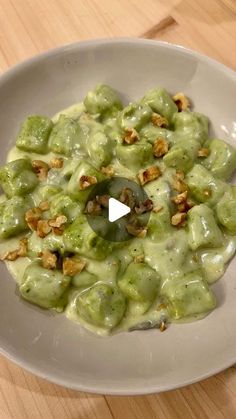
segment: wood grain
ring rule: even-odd
[[[144,0],[0,0],[0,72],[4,71],[9,67],[26,58],[53,47],[89,38],[121,36],[132,36],[159,39],[187,46],[206,54],[236,69],[236,0]],[[140,397],[107,397],[75,392],[47,382],[32,375],[0,356],[0,419],[50,418],[65,419],[186,419],[224,418],[231,419],[236,418],[236,368],[234,367],[202,382],[171,392]]]

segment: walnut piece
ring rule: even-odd
[[[138,226],[134,225],[136,224],[127,224],[126,227],[127,230],[130,235],[140,238],[145,238],[147,233],[147,229],[146,227]]]
[[[38,206],[41,211],[47,211],[49,208],[49,202],[47,201],[43,201],[39,203],[39,206]]]
[[[126,205],[130,208],[133,209],[135,205],[135,198],[133,192],[130,188],[127,187],[122,189],[121,194],[119,198],[119,201]]]
[[[82,175],[79,181],[79,188],[80,190],[84,190],[88,188],[93,185],[97,184],[97,178],[94,176],[90,176]]]
[[[100,195],[96,196],[96,199],[97,203],[101,205],[102,207],[107,208],[108,208],[109,204],[109,200],[110,196],[108,195]]]
[[[42,266],[47,269],[56,269],[57,265],[57,256],[53,253],[48,250],[46,250],[41,253]]]
[[[186,212],[186,214],[189,210],[190,209],[195,205],[195,203],[189,199],[186,199],[186,200],[177,204],[176,203],[178,212]],[[181,194],[177,196],[183,195]]]
[[[177,106],[179,112],[186,110],[190,107],[190,103],[188,98],[181,92],[176,94],[175,94],[172,98],[175,103]]]
[[[151,117],[151,122],[155,125],[162,128],[167,128],[168,124],[168,120],[164,117],[157,113],[153,113]]]
[[[52,230],[54,234],[59,236],[63,234],[64,230],[64,226],[63,226],[59,228],[57,227],[52,227]]]
[[[182,180],[175,178],[174,179],[172,185],[174,190],[175,189],[177,192],[182,193],[188,190],[186,183]]]
[[[206,157],[208,156],[210,152],[209,148],[202,148],[198,150],[198,157]]]
[[[169,145],[168,147],[168,142],[163,138],[157,138],[154,143],[153,146],[153,155],[158,158],[164,156],[168,151]]]
[[[7,252],[3,255],[0,258],[1,261],[6,260],[10,261],[14,261],[19,257],[18,253],[18,249],[15,250]]]
[[[51,168],[62,168],[64,163],[64,162],[63,158],[56,157],[50,160],[50,164],[49,164]]]
[[[42,213],[42,211],[40,208],[36,207],[28,210],[25,214],[25,220],[28,226],[31,230],[37,230],[37,226],[38,222],[41,217]]]
[[[147,212],[151,211],[153,208],[153,202],[152,200],[148,198],[149,199],[147,199],[143,202],[139,203],[139,205],[135,206],[135,212],[139,215],[140,215]]]
[[[188,194],[187,190],[173,197],[172,198],[172,202],[173,202],[177,205],[181,204],[185,202],[186,202],[187,198],[187,194]]]
[[[64,215],[60,215],[53,219],[49,220],[48,223],[49,226],[52,230],[55,235],[62,235],[64,231],[65,225],[67,222],[67,217]]]
[[[20,246],[18,250],[18,256],[23,257],[27,256],[28,248],[28,240],[27,238],[24,238],[20,239],[20,243],[19,241]]]
[[[97,215],[101,214],[102,210],[102,208],[100,204],[99,204],[96,199],[88,201],[84,211],[85,214],[93,215]]]
[[[37,224],[37,234],[40,238],[44,238],[45,237],[51,232],[52,228],[49,226],[48,221],[49,220],[39,220]]]
[[[105,166],[107,167],[102,167],[101,170],[102,173],[108,176],[114,176],[114,174],[115,172],[113,167],[111,166]]]
[[[14,261],[19,257],[23,257],[27,256],[28,246],[28,239],[26,238],[21,238],[19,242],[19,248],[15,250],[6,252],[3,256],[0,256],[0,260],[4,261],[2,260]]]
[[[139,140],[139,136],[137,131],[133,128],[126,127],[125,130],[125,134],[122,139],[125,143],[130,145],[135,143],[135,142]]]
[[[162,173],[161,172],[160,168],[156,166],[152,166],[144,170],[139,171],[138,175],[138,179],[139,179],[141,185],[143,185],[160,177]]]
[[[184,212],[180,212],[176,213],[176,214],[172,216],[171,220],[171,224],[174,226],[183,226],[185,222],[186,218],[186,213]]]
[[[81,272],[84,268],[86,264],[86,262],[80,259],[73,257],[72,258],[66,257],[63,261],[63,275],[73,276]]]
[[[59,215],[54,219],[52,219],[48,221],[48,225],[51,227],[54,227],[59,228],[63,226],[63,225],[67,223],[67,217],[64,215]]]
[[[186,210],[186,205],[185,204],[187,203],[184,202],[179,204],[178,203],[177,208],[178,212],[185,212]]]
[[[46,180],[47,179],[47,175],[49,170],[49,167],[47,163],[41,160],[33,160],[32,162],[32,166],[33,170],[36,174],[39,180],[42,181]]]

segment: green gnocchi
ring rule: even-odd
[[[202,114],[191,110],[186,97],[182,104],[183,93],[172,97],[162,86],[150,90],[139,100],[124,106],[117,92],[105,84],[100,84],[86,94],[83,102],[63,110],[53,117],[35,115],[29,116],[23,121],[16,139],[16,146],[11,150],[7,163],[0,168],[0,184],[3,193],[0,204],[0,251],[0,259],[6,261],[17,280],[21,297],[25,300],[42,308],[65,313],[69,318],[95,333],[103,335],[130,330],[139,330],[159,326],[163,331],[170,322],[199,320],[217,307],[217,301],[210,286],[224,274],[228,262],[236,251],[236,187],[227,182],[234,174],[236,167],[236,148],[218,138],[210,139],[208,118]],[[149,220],[142,235],[132,231],[132,239],[118,243],[105,240],[94,232],[87,221],[88,199],[95,185],[114,176],[123,176],[142,185],[148,198],[146,202],[140,203],[138,216],[141,223],[145,212],[149,212]],[[26,270],[14,268],[14,260],[21,257]],[[99,210],[101,204],[96,201],[91,211]]]

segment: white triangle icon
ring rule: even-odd
[[[108,213],[108,218],[110,222],[114,222],[126,215],[131,211],[129,207],[128,206],[113,198],[109,198]]]

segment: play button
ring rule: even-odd
[[[150,214],[152,207],[152,202],[148,197],[143,188],[136,182],[126,178],[114,176],[99,183],[95,184],[88,198],[84,211],[90,226],[97,235],[108,241],[119,242],[129,240],[135,237],[144,237]]]
[[[118,220],[124,216],[130,213],[131,211],[130,207],[122,203],[116,199],[114,198],[109,198],[108,209],[108,219],[110,222],[114,222]]]

